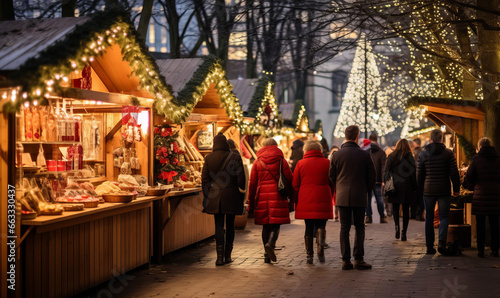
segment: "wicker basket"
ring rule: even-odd
[[[101,195],[106,202],[119,203],[125,203],[130,202],[134,199],[135,195],[122,195],[106,194]]]

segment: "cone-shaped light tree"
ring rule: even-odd
[[[344,137],[344,131],[347,126],[356,125],[360,126],[360,137],[367,137],[371,132],[375,132],[380,136],[385,135],[391,132],[396,128],[396,124],[392,118],[388,104],[388,99],[384,92],[380,89],[381,80],[375,57],[372,51],[372,47],[363,35],[358,44],[355,54],[352,67],[349,78],[346,92],[343,99],[340,114],[334,132],[335,137]]]

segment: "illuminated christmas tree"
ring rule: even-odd
[[[356,50],[346,92],[343,98],[340,114],[334,132],[335,137],[344,137],[344,131],[347,126],[356,125],[360,126],[360,135],[364,138],[364,132],[368,130],[368,134],[375,131],[380,137],[391,132],[396,128],[396,124],[391,115],[387,96],[380,88],[381,80],[374,54],[370,45],[362,35]],[[365,98],[365,88],[367,91],[367,98]]]

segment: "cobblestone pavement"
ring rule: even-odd
[[[340,223],[332,221],[327,222],[327,242],[331,247],[325,250],[326,263],[318,263],[316,256],[313,265],[307,265],[303,239],[304,225],[303,220],[292,220],[291,224],[282,226],[277,245],[279,249],[277,253],[278,262],[273,264],[265,264],[263,258],[263,249],[260,236],[261,226],[255,226],[250,218],[245,230],[237,230],[233,255],[234,262],[220,267],[215,266],[216,253],[214,239],[209,239],[199,244],[169,254],[162,265],[153,265],[148,269],[128,273],[126,287],[115,291],[115,297],[390,297],[500,297],[500,258],[487,257],[483,259],[478,258],[475,249],[465,249],[462,256],[425,255],[424,223],[411,220],[408,233],[408,241],[404,242],[394,239],[394,225],[391,217],[388,224],[380,224],[379,219],[374,216],[374,223],[366,225],[365,260],[373,265],[373,269],[361,271],[356,270],[342,271],[339,244]],[[91,295],[107,297],[97,287]],[[351,233],[351,244],[353,232],[352,228]]]

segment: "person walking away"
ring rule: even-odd
[[[430,142],[421,152],[417,166],[417,181],[419,189],[423,194],[425,210],[425,236],[426,240],[427,254],[435,254],[434,241],[435,236],[433,223],[434,219],[434,211],[436,203],[438,204],[440,225],[439,223],[438,251],[442,254],[445,254],[449,220],[450,198],[451,200],[450,191],[453,185],[453,196],[458,196],[460,188],[460,179],[457,166],[456,159],[452,151],[446,148],[442,142],[443,134],[441,130],[437,129],[431,131]]]
[[[283,155],[283,152],[277,147],[277,143],[272,137],[264,141],[264,146],[257,153],[257,159],[253,164],[251,171],[250,177],[248,198],[249,202],[249,214],[254,214],[254,220],[256,225],[263,225],[262,232],[262,239],[265,251],[264,257],[265,263],[276,262],[275,247],[280,231],[280,225],[290,223],[288,198],[281,196],[278,192],[278,186],[280,163],[281,161],[283,174],[287,180],[291,182],[293,178],[292,173]]]
[[[303,158],[303,153],[304,155],[303,148],[304,143],[302,140],[298,139],[293,142],[291,149],[292,152],[290,157],[291,163],[291,170],[293,174],[293,172],[296,166],[297,162]]]
[[[399,239],[401,235],[401,241],[407,241],[407,232],[409,220],[409,213],[410,203],[416,195],[417,190],[416,173],[416,167],[409,143],[406,139],[400,139],[397,143],[394,151],[389,155],[385,166],[384,181],[388,181],[392,175],[395,189],[395,193],[388,196],[389,203],[392,203],[393,207],[393,215],[395,226],[395,238]],[[401,232],[400,225],[399,214],[400,206],[402,206],[403,214],[403,228]]]
[[[334,190],[332,200],[332,201],[334,208],[334,221],[337,222],[339,221],[339,211],[336,205],[336,197],[335,188]],[[340,148],[337,146],[333,145],[331,148],[330,154],[329,154],[328,158],[331,164],[333,154],[339,150]],[[325,248],[327,248],[326,246]]]
[[[209,214],[213,214],[215,221],[215,233],[217,257],[216,264],[218,266],[232,262],[231,254],[232,252],[235,233],[234,225],[235,215],[241,215],[243,212],[243,202],[245,190],[245,175],[241,156],[230,151],[226,138],[223,134],[219,134],[214,137],[213,146],[213,152],[206,156],[204,165],[202,171],[202,186],[204,198],[204,211]]]
[[[364,216],[369,194],[370,195],[375,184],[376,176],[374,165],[369,152],[362,150],[357,144],[359,137],[359,126],[353,125],[345,128],[345,142],[339,151],[333,154],[330,168],[329,177],[336,190],[336,204],[339,209],[341,227],[340,234],[340,241],[342,258],[343,262],[342,267],[343,270],[358,269],[370,269],[373,267],[364,261],[364,245],[365,233]],[[353,254],[355,260],[354,267],[350,260],[351,256],[349,237],[350,227],[353,222],[356,229]]]
[[[235,140],[229,139],[227,139],[227,141],[229,148],[231,152],[236,153],[241,156],[240,152],[238,150],[234,141]]]
[[[307,255],[307,264],[313,264],[313,256],[314,252],[313,245],[314,231],[316,231],[317,253],[319,262],[325,262],[324,251],[324,246],[326,234],[325,227],[328,219],[333,219],[332,199],[333,189],[328,177],[330,161],[323,156],[321,143],[314,140],[308,140],[304,146],[304,158],[297,163],[296,169],[293,175],[294,200],[295,208],[295,219],[305,219],[305,232],[304,239]]]
[[[415,219],[418,221],[423,221],[423,210],[424,212],[423,194],[419,191],[417,191],[417,194],[414,200],[412,200],[411,205],[411,214],[410,219]],[[417,165],[419,158],[420,152],[422,151],[421,142],[420,138],[415,138],[412,143],[413,146],[412,153],[415,160],[415,166]]]
[[[499,257],[499,243],[500,233],[499,228],[500,206],[500,157],[492,145],[492,141],[488,138],[484,137],[478,141],[478,154],[474,157],[469,166],[464,180],[464,187],[474,192],[472,203],[472,214],[476,215],[477,247],[479,257],[484,257],[484,252],[486,233],[486,217],[488,217],[491,236],[491,256],[495,257]]]
[[[386,217],[384,213],[384,204],[382,192],[382,180],[384,171],[384,167],[386,162],[386,154],[378,144],[377,141],[378,137],[376,133],[372,133],[369,137],[370,143],[370,151],[373,162],[375,167],[376,177],[376,181],[375,185],[373,189],[373,195],[375,197],[378,213],[380,217],[380,223],[387,223]],[[365,223],[373,223],[372,216],[373,212],[371,203],[372,195],[369,193],[368,199],[368,203],[366,209],[366,214]]]

